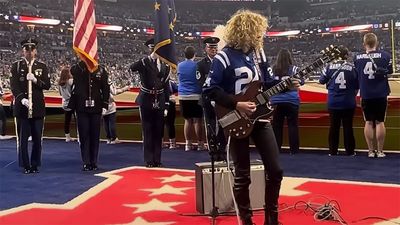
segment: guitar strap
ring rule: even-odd
[[[372,63],[373,63],[373,65],[375,68],[375,70],[378,68],[377,65],[374,60],[368,52],[367,55]]]
[[[256,69],[261,82],[264,82],[264,78],[261,72],[260,65],[260,63],[263,63],[263,59],[265,62],[265,54],[263,49],[262,48],[259,50],[254,50],[253,53],[253,60],[255,64],[255,69]],[[255,77],[254,75],[251,81],[251,83],[254,79]]]

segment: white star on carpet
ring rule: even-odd
[[[129,223],[125,224],[118,224],[121,225],[168,225],[176,223],[174,222],[149,222],[145,220],[141,217],[137,217],[136,219],[135,217],[135,220]]]
[[[185,203],[183,202],[164,202],[160,201],[157,199],[152,199],[152,200],[146,203],[140,204],[124,204],[124,206],[129,207],[138,208],[132,213],[139,213],[153,211],[160,211],[175,212],[177,211],[173,209],[172,206],[176,206]]]
[[[186,193],[182,191],[193,189],[192,187],[182,188],[176,188],[169,185],[165,185],[160,188],[154,189],[141,189],[139,190],[151,192],[153,193],[149,194],[149,196],[152,196],[166,194],[184,195],[186,195]]]
[[[184,182],[193,182],[193,180],[191,180],[195,177],[193,176],[183,176],[176,174],[172,175],[174,176],[167,177],[163,177],[157,178],[155,179],[159,179],[164,180],[160,183],[167,183],[179,181]]]

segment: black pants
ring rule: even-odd
[[[338,152],[339,138],[341,122],[343,124],[344,146],[347,154],[350,155],[354,154],[355,144],[355,140],[353,130],[353,125],[354,109],[349,109],[337,110],[329,109],[330,117],[329,141],[330,154],[337,154]]]
[[[144,162],[151,164],[157,164],[161,163],[162,136],[163,132],[164,124],[164,113],[162,109],[155,109],[143,107],[139,107],[142,124],[143,147],[144,153]]]
[[[70,111],[63,111],[65,112],[64,115],[65,116],[64,121],[64,132],[65,134],[69,134],[70,132],[70,125],[73,114],[75,117],[74,111],[72,110],[68,110]],[[76,121],[76,118],[75,119]]]
[[[169,104],[167,116],[165,118],[165,124],[168,134],[168,138],[171,139],[175,139],[176,135],[175,127],[176,109],[176,103],[172,101],[169,101]]]
[[[283,127],[285,118],[287,118],[288,131],[290,151],[291,153],[295,153],[299,151],[299,135],[298,122],[299,106],[289,103],[280,103],[276,105],[273,115],[273,128],[278,146],[280,151],[282,146],[283,134]]]
[[[42,137],[44,120],[43,116],[38,118],[30,118],[32,119],[24,118],[16,118],[17,128],[17,147],[19,163],[19,166],[24,168],[37,167],[41,166]],[[32,136],[32,148],[31,157],[29,161],[28,144],[28,140],[29,136]]]
[[[116,129],[116,112],[115,112],[108,115],[104,115],[103,118],[104,122],[104,126],[107,139],[113,141],[117,138]]]
[[[224,160],[226,157],[226,151],[225,151],[227,143],[226,137],[222,128],[218,123],[214,108],[211,103],[211,102],[204,100],[203,101],[203,108],[205,125],[207,137],[207,141],[210,153],[213,158],[214,156],[214,160],[219,161]]]
[[[6,135],[6,115],[3,105],[0,104],[0,135]]]
[[[263,162],[266,173],[265,179],[266,183],[265,192],[265,204],[266,208],[276,208],[278,204],[279,192],[283,174],[279,161],[279,153],[272,127],[269,123],[258,123],[257,121],[251,135],[250,135],[254,142]],[[249,138],[237,139],[231,138],[231,155],[234,163],[235,169],[234,185],[233,189],[235,198],[239,209],[239,214],[242,219],[252,215],[250,203],[249,190],[249,186],[251,182],[250,177],[250,169]]]
[[[83,164],[88,165],[97,165],[99,146],[101,114],[94,114],[90,113],[78,112],[77,115],[77,122],[79,135],[81,154]]]

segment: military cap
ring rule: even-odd
[[[145,46],[149,47],[150,48],[154,48],[154,38],[152,38],[150,39],[145,42]]]
[[[29,38],[24,40],[21,43],[22,48],[26,50],[31,50],[36,49],[37,45],[38,45],[38,41],[34,40],[36,39]]]
[[[217,37],[209,37],[205,39],[204,39],[203,43],[208,47],[218,47],[218,42],[221,40]]]

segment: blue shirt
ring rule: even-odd
[[[285,92],[277,94],[271,97],[270,100],[272,104],[287,103],[293,104],[298,106],[300,103],[300,99],[298,90],[290,90]],[[274,80],[279,81],[279,82],[283,80],[288,79],[297,73],[298,67],[294,66],[289,66],[288,73],[287,71],[287,76],[279,76],[275,74],[274,79]],[[300,84],[304,84],[304,79],[302,79]]]
[[[365,99],[383,98],[387,97],[390,93],[390,89],[388,81],[388,74],[393,73],[392,65],[392,61],[390,55],[386,52],[381,50],[377,50],[367,53],[359,54],[355,56],[354,63],[358,78],[359,82],[360,92],[362,98]],[[387,72],[383,74],[376,73],[377,67],[385,69]],[[373,60],[372,62],[371,57]]]
[[[358,91],[359,87],[357,76],[354,65],[344,61],[338,61],[338,62],[330,64],[326,67],[320,77],[319,82],[322,84],[326,84],[326,88],[328,89],[328,109],[350,109],[356,107],[356,95]]]
[[[177,70],[179,82],[178,89],[178,93],[180,97],[185,96],[190,96],[195,97],[192,99],[199,99],[202,91],[201,87],[198,84],[196,77],[196,73],[197,63],[192,60],[186,60],[184,61],[179,63],[178,66]]]

